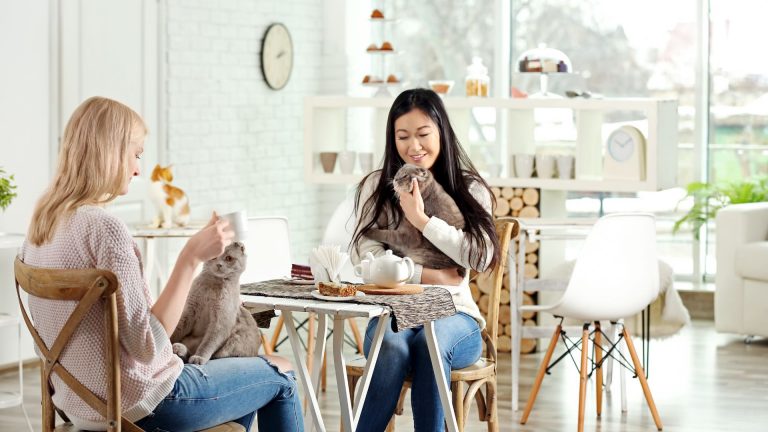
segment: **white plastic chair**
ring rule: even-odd
[[[290,243],[287,218],[281,217],[256,217],[248,219],[248,231],[247,238],[241,241],[245,244],[247,259],[246,269],[240,277],[240,283],[251,283],[260,281],[290,277],[292,262],[290,252]],[[279,318],[277,329],[273,334],[273,338],[269,342],[262,331],[262,346],[266,354],[272,355],[282,324],[282,314]],[[259,310],[252,310],[253,313]]]
[[[343,251],[347,249],[353,236],[356,222],[354,216],[354,196],[349,196],[337,206],[327,224],[323,235],[322,244],[333,244],[340,245]],[[340,275],[342,280],[353,282],[361,282],[360,278],[355,276],[352,263],[349,260],[342,269]]]
[[[245,244],[248,263],[246,269],[241,276],[241,283],[249,283],[281,278],[290,277],[292,261],[290,251],[290,242],[287,219],[283,217],[257,217],[248,219],[248,237],[242,242]]]
[[[350,244],[354,232],[356,221],[354,217],[354,195],[349,195],[337,206],[327,224],[323,235],[322,244],[339,245],[343,251],[347,249]],[[357,351],[362,354],[363,348],[363,340],[356,321],[353,317],[347,320],[353,337]],[[339,274],[342,281],[357,282],[362,282],[361,279],[354,274],[354,269],[351,261],[347,261]]]
[[[636,375],[639,379],[647,402],[657,428],[662,430],[662,424],[645,377],[644,372],[628,331],[623,325],[623,318],[635,315],[646,307],[659,295],[658,265],[656,247],[655,220],[653,214],[629,214],[613,214],[602,217],[591,230],[577,259],[573,273],[564,294],[555,305],[525,306],[521,309],[539,312],[548,312],[559,318],[560,322],[555,329],[538,373],[524,412],[521,418],[521,424],[525,424],[532,409],[542,381],[559,338],[565,335],[562,324],[563,319],[574,319],[582,322],[578,431],[583,431],[587,376],[593,364],[596,376],[596,386],[597,416],[602,414],[602,373],[603,353],[613,357],[615,352],[603,348],[602,337],[606,336],[601,330],[600,321],[616,322],[620,329],[619,344],[624,343],[630,354]],[[590,323],[594,323],[594,338],[595,360],[588,366],[587,355],[590,337]]]

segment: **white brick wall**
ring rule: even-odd
[[[335,205],[343,196],[343,189],[314,186],[303,182],[303,100],[305,96],[321,93],[331,87],[336,93],[340,88],[323,68],[338,68],[338,55],[324,52],[323,2],[314,0],[261,1],[257,0],[187,0],[168,2],[167,20],[168,98],[168,139],[165,163],[174,163],[175,183],[190,195],[194,218],[205,219],[212,209],[223,212],[246,208],[250,215],[279,215],[288,217],[291,233],[291,243],[294,261],[305,263],[309,249],[320,241],[325,223]],[[262,36],[268,25],[275,22],[283,22],[291,33],[294,46],[294,68],[288,85],[280,91],[269,90],[261,73],[259,56]]]

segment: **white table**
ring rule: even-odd
[[[155,242],[157,239],[188,238],[197,233],[202,228],[202,224],[193,226],[167,228],[133,227],[131,234],[135,238],[144,240],[144,249],[143,254],[144,274],[150,289],[156,298],[163,289],[167,278],[166,272],[164,266],[156,255],[156,246]],[[157,272],[157,278],[153,280],[153,273]]]
[[[322,359],[324,354],[328,323],[328,318],[334,321],[333,344],[333,352],[343,431],[351,432],[356,429],[378,357],[385,330],[390,324],[390,312],[387,307],[365,304],[262,296],[256,295],[241,295],[241,299],[247,307],[264,307],[279,310],[286,315],[284,322],[289,332],[294,357],[298,370],[298,378],[311,404],[305,416],[305,430],[310,431],[314,428],[321,432],[326,431],[317,401]],[[379,317],[374,339],[367,359],[365,368],[356,390],[354,408],[350,402],[348,382],[346,378],[346,365],[343,353],[345,319],[356,317],[370,318]],[[439,354],[438,345],[434,330],[434,321],[424,325],[432,364],[449,432],[458,432],[451,399],[449,384],[445,382],[442,360]],[[311,312],[318,314],[317,342],[312,354],[315,367],[310,375],[307,368],[298,334],[292,316],[292,312]]]

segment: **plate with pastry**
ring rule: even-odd
[[[350,284],[330,282],[319,282],[318,289],[311,292],[311,295],[316,298],[323,300],[334,301],[348,301],[353,299],[357,296],[364,296],[365,294],[361,292],[358,292],[355,286]]]

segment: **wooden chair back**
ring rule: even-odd
[[[488,346],[487,356],[496,361],[499,320],[500,296],[507,267],[509,264],[508,256],[511,239],[517,236],[519,229],[519,224],[515,219],[509,218],[500,218],[495,221],[496,232],[498,237],[499,249],[499,258],[491,273],[492,289],[489,296],[488,309],[486,320],[486,327],[483,331],[483,336]],[[511,264],[514,265],[514,259]]]
[[[54,431],[55,423],[55,408],[52,401],[53,391],[50,380],[52,374],[56,373],[61,380],[84,401],[107,420],[109,431],[118,431],[139,432],[141,428],[121,417],[120,382],[120,368],[116,295],[119,285],[116,277],[111,271],[95,269],[50,269],[38,268],[25,264],[17,256],[14,265],[17,295],[21,312],[27,327],[43,357],[41,368],[42,411],[43,431],[48,432]],[[98,304],[104,299],[104,317],[107,354],[106,358],[108,375],[107,392],[107,401],[103,400],[77,380],[60,362],[60,356],[76,329],[93,306]],[[31,320],[22,301],[19,288],[23,289],[27,294],[44,299],[77,301],[77,305],[51,346],[46,346]]]

